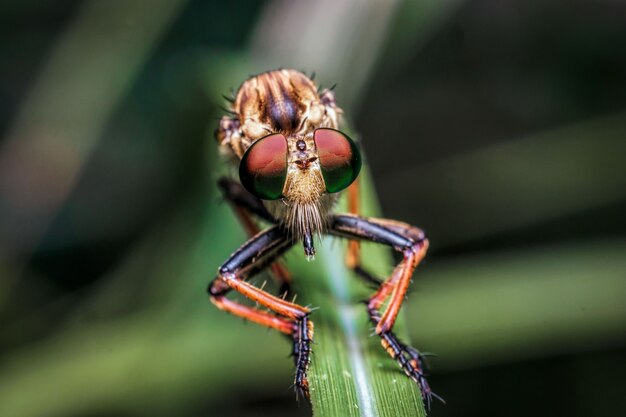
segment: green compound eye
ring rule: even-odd
[[[286,138],[280,134],[273,134],[258,140],[252,144],[244,154],[240,163],[239,174],[242,185],[251,193],[261,199],[268,200],[275,200],[281,198],[287,172],[287,152],[288,150]]]
[[[327,192],[332,193],[338,192],[348,187],[357,177],[361,168],[361,157],[356,145],[348,136],[341,132],[330,128],[319,128],[314,133],[314,139]]]

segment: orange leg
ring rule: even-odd
[[[306,375],[310,358],[310,346],[313,335],[313,323],[308,319],[309,309],[270,294],[245,281],[271,263],[293,244],[291,240],[279,226],[274,226],[265,231],[257,234],[236,251],[220,268],[217,276],[209,286],[208,291],[212,301],[218,308],[261,325],[275,329],[292,337],[294,344],[293,352],[296,364],[295,386],[308,395],[308,383]],[[227,299],[226,295],[230,290],[235,290],[247,298],[269,309],[271,313]]]
[[[355,215],[360,215],[360,180],[358,177],[349,187],[347,191],[348,193],[348,213]],[[356,240],[350,240],[348,243],[348,248],[346,254],[346,263],[349,268],[353,269],[360,265],[360,242]]]
[[[211,299],[214,304],[220,309],[258,324],[274,329],[291,336],[294,332],[294,323],[291,321],[281,317],[279,317],[252,307],[246,306],[231,300],[222,295],[220,296],[212,296]]]
[[[424,240],[405,252],[405,258],[398,266],[398,273],[391,276],[394,281],[390,287],[393,288],[390,301],[381,319],[376,328],[376,332],[380,334],[391,330],[397,318],[401,306],[405,298],[411,279],[414,270],[424,257],[429,245],[428,240]]]
[[[306,308],[279,298],[268,293],[243,280],[235,274],[220,274],[219,278],[225,281],[230,287],[253,301],[266,307],[278,314],[293,320],[297,320],[309,314],[310,310]]]
[[[396,360],[407,375],[419,385],[425,400],[429,406],[433,397],[442,399],[431,391],[425,377],[425,369],[423,357],[417,350],[401,342],[392,331],[394,325],[405,297],[414,271],[425,255],[428,248],[428,241],[421,230],[407,224],[390,220],[371,218],[364,218],[352,215],[337,215],[333,217],[330,230],[332,234],[353,239],[367,240],[388,245],[403,255],[403,260],[395,267],[393,272],[385,282],[381,282],[379,288],[368,301],[367,305],[368,313],[372,322],[376,325],[376,333],[380,336],[382,345],[389,355]],[[381,310],[389,300],[389,302],[381,315]]]

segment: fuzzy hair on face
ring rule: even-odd
[[[295,239],[302,239],[306,234],[321,235],[326,228],[328,215],[335,198],[328,194],[324,193],[325,188],[322,176],[319,169],[302,170],[296,170],[291,173],[284,192],[285,198],[280,202],[275,202],[269,209],[276,218],[283,219],[283,223],[286,229],[290,231]]]
[[[292,231],[297,238],[302,238],[306,234],[319,234],[324,230],[326,216],[322,214],[322,210],[320,198],[324,190],[324,183],[320,171],[315,169],[302,171],[298,170],[292,171],[285,195],[287,199],[287,212],[285,217],[286,227]]]

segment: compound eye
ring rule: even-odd
[[[349,186],[358,176],[361,166],[361,157],[356,145],[348,136],[341,132],[330,128],[321,128],[314,131],[314,139],[316,146],[322,173],[325,183],[327,192],[332,193],[338,192]]]
[[[286,138],[281,134],[273,134],[255,141],[247,150],[244,154],[240,163],[239,174],[242,185],[250,192],[261,199],[268,200],[275,200],[281,198],[287,172],[287,152],[288,150]]]

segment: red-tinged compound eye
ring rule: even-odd
[[[341,132],[330,128],[319,128],[314,133],[314,139],[327,192],[332,193],[338,192],[349,186],[358,176],[361,166],[361,157],[356,145],[348,136]]]
[[[258,197],[265,200],[273,200],[281,198],[287,172],[287,153],[288,149],[285,136],[278,134],[273,134],[258,140],[252,144],[244,154],[240,163],[239,172],[241,182],[244,187],[253,194]]]

